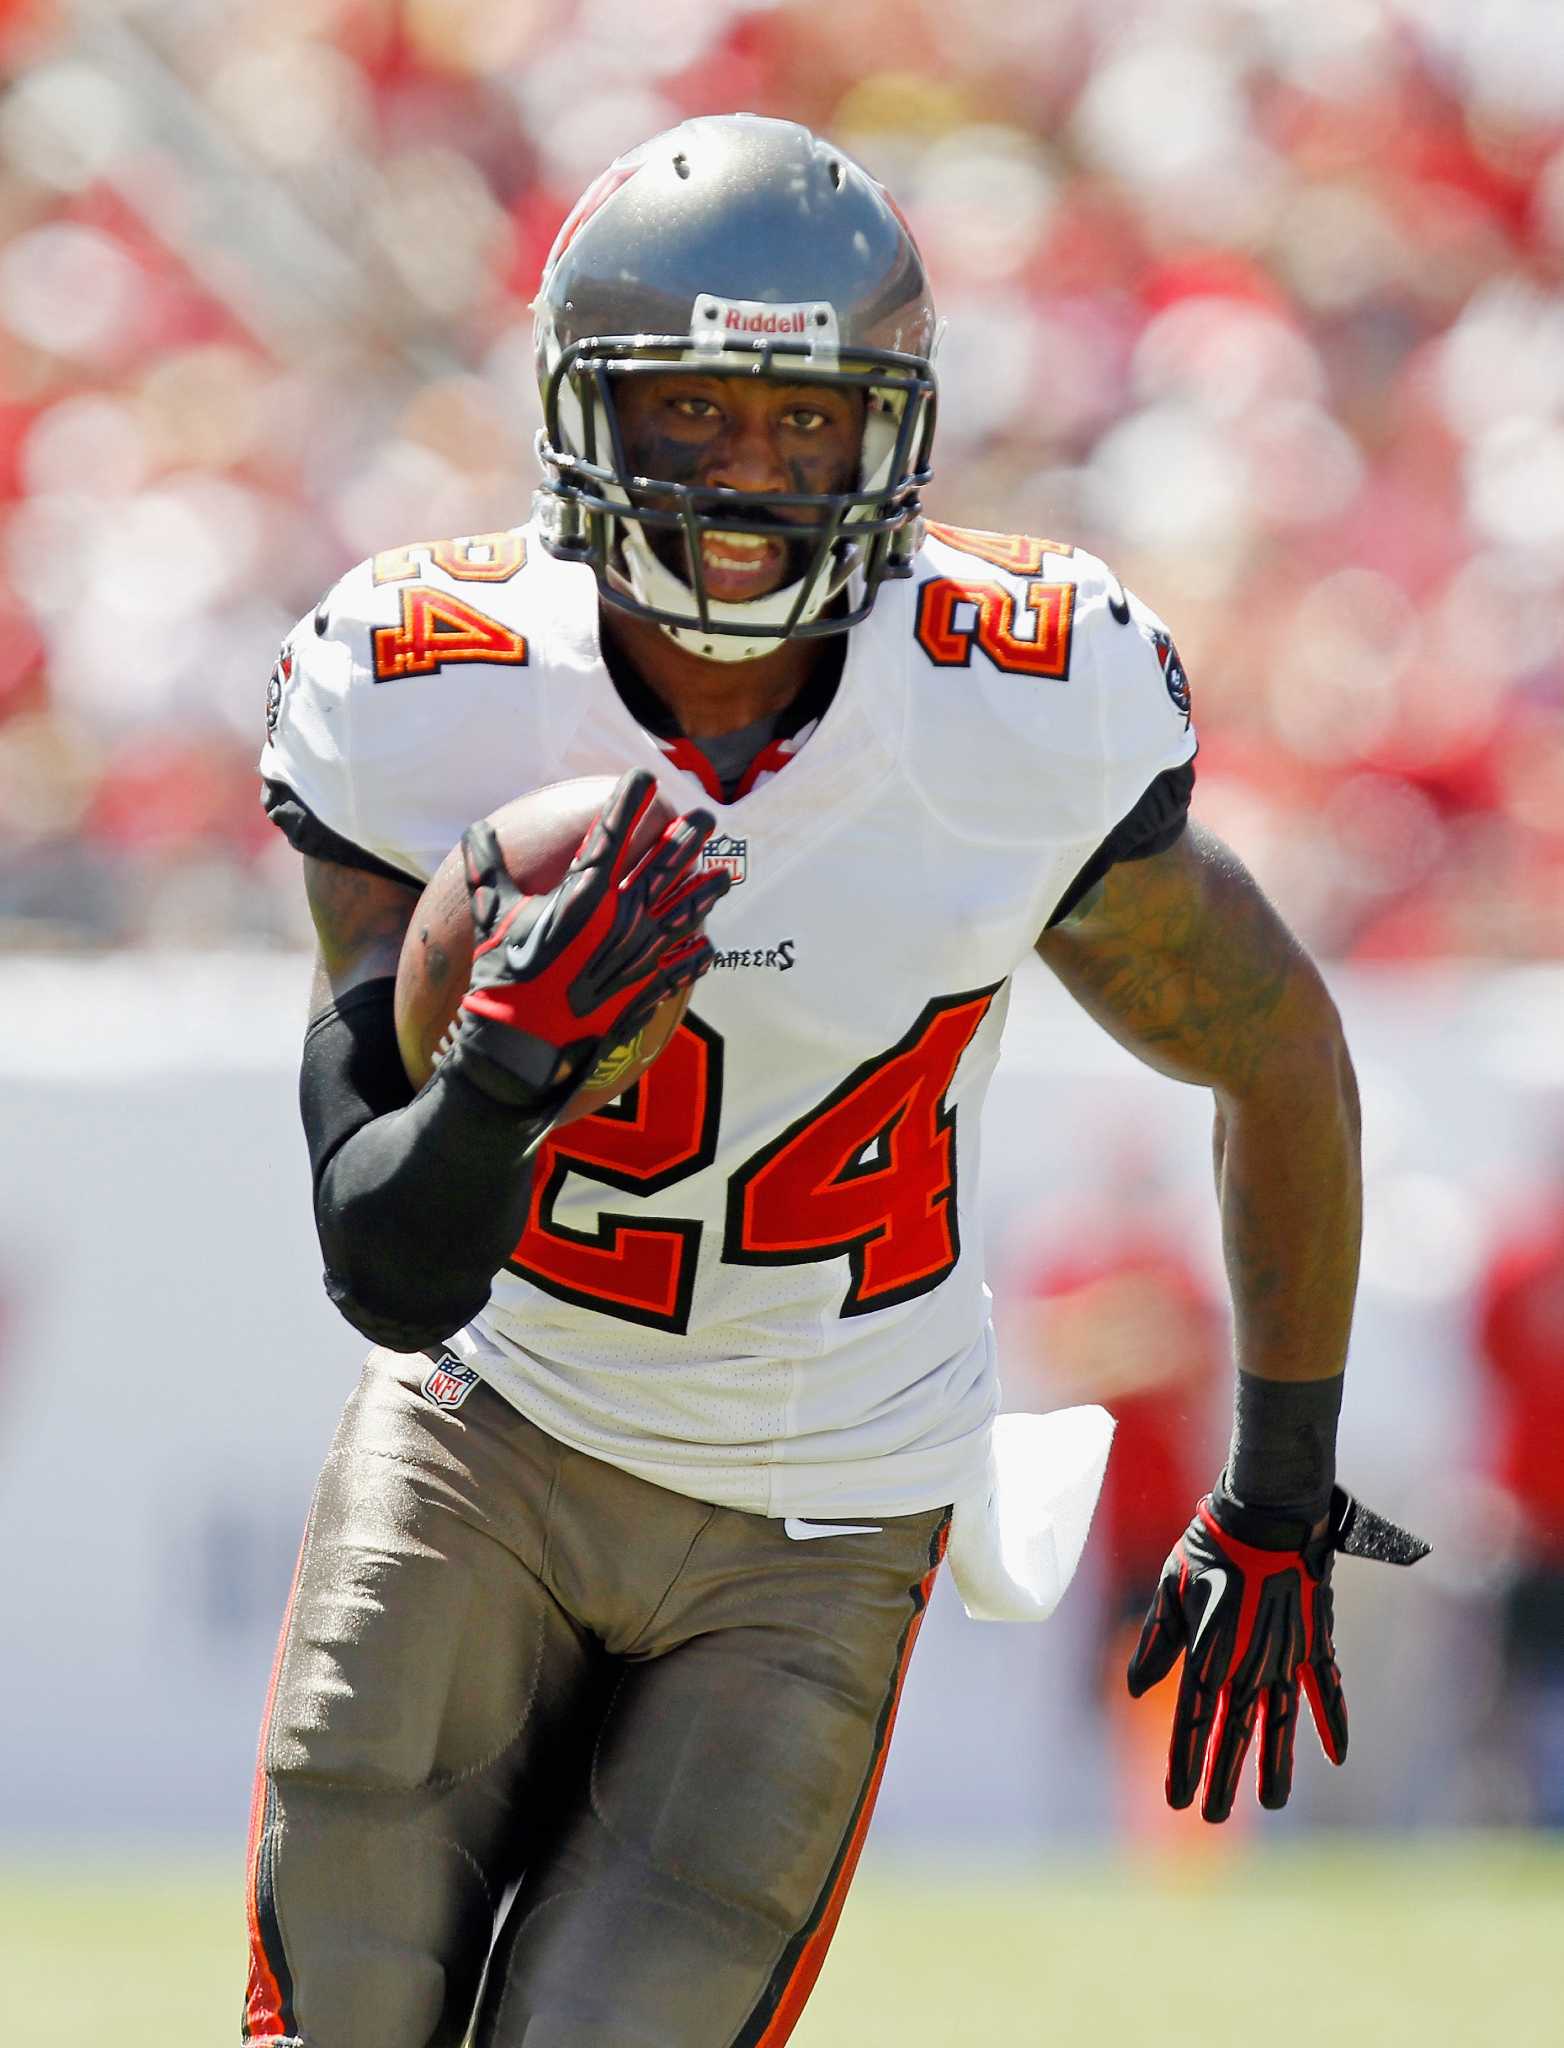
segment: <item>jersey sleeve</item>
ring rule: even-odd
[[[264,779],[261,798],[266,815],[299,853],[398,881],[412,882],[418,879],[403,868],[383,860],[324,825],[287,784]]]
[[[555,708],[537,638],[553,631],[553,615],[532,577],[533,561],[520,531],[449,542],[419,542],[383,553],[351,570],[287,638],[269,691],[267,741],[260,761],[268,813],[305,853],[424,883],[468,826],[525,788],[559,777],[560,727],[574,700]]]
[[[1168,805],[1182,791],[1182,811],[1186,811],[1194,776],[1169,773],[1190,768],[1197,750],[1188,678],[1166,625],[1105,569],[1102,601],[1088,608],[1082,621],[1083,655],[1091,665],[1091,681],[1098,719],[1103,840],[1113,839],[1118,860],[1161,848],[1140,842],[1160,835],[1162,846],[1178,835]]]
[[[1115,864],[1148,858],[1172,847],[1185,829],[1194,781],[1193,761],[1165,770],[1152,782],[1129,814],[1113,829],[1077,873],[1048,918],[1049,927],[1062,923]]]
[[[1161,619],[1104,569],[1101,602],[1088,616],[1087,644],[1090,649],[1102,741],[1103,817],[1109,821],[1100,844],[1080,868],[1047,919],[1050,927],[1064,920],[1115,864],[1154,856],[1174,844],[1185,828],[1195,780],[1194,757],[1197,749],[1188,681],[1170,634]]]
[[[362,814],[356,779],[355,714],[361,694],[369,687],[368,565],[361,565],[330,590],[313,611],[305,615],[284,640],[268,686],[265,742],[259,765],[267,814],[299,852],[407,879],[416,879],[410,863],[393,847],[377,846]]]

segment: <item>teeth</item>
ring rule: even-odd
[[[703,552],[710,557],[723,556],[744,558],[750,560],[756,559],[776,544],[765,537],[724,532],[704,535],[702,543]]]

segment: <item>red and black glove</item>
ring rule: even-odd
[[[1274,1512],[1240,1506],[1219,1481],[1168,1558],[1128,1670],[1128,1689],[1137,1699],[1185,1658],[1173,1721],[1166,1786],[1169,1805],[1185,1809],[1200,1789],[1202,1817],[1218,1823],[1230,1815],[1249,1742],[1258,1733],[1258,1797],[1263,1807],[1280,1808],[1290,1794],[1301,1684],[1327,1758],[1339,1766],[1348,1746],[1347,1712],[1332,1640],[1331,1564],[1338,1551],[1407,1566],[1427,1554],[1429,1545],[1360,1505],[1340,1487],[1333,1488],[1327,1516],[1312,1527]]]
[[[695,810],[669,824],[655,845],[636,862],[629,851],[637,826],[656,796],[655,780],[642,770],[622,776],[559,885],[546,896],[525,896],[507,872],[493,828],[482,820],[464,834],[463,847],[475,932],[472,972],[445,1062],[496,1098],[548,1120],[559,1114],[605,1047],[631,1038],[663,1001],[705,973],[713,957],[703,921],[730,884],[726,873],[700,871],[698,858],[715,822],[710,812]]]

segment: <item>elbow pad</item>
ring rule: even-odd
[[[390,978],[358,986],[312,1020],[306,1035],[300,1079],[300,1101],[313,1172],[316,1225],[324,1258],[326,1293],[346,1319],[370,1340],[400,1351],[415,1351],[445,1339],[479,1313],[488,1299],[491,1280],[521,1236],[530,1197],[529,1152],[538,1137],[538,1119],[490,1099],[455,1071],[441,1069],[416,1096],[404,1072],[394,1030],[393,983]]]
[[[328,1164],[344,1143],[376,1118],[407,1106],[415,1092],[405,1073],[396,1037],[394,1015],[394,979],[387,977],[356,986],[311,1019],[305,1034],[299,1084],[300,1109],[317,1193]]]

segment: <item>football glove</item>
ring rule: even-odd
[[[633,837],[657,790],[652,775],[639,770],[621,777],[558,886],[547,895],[526,896],[507,872],[493,827],[483,820],[468,828],[462,843],[474,925],[473,969],[444,1061],[488,1093],[549,1123],[559,1114],[603,1050],[634,1035],[666,999],[706,972],[714,956],[703,921],[730,884],[726,873],[699,871],[698,859],[715,822],[710,812],[695,809],[667,826],[658,842],[637,862],[630,853]]]
[[[1408,1566],[1427,1554],[1429,1545],[1359,1504],[1339,1486],[1333,1489],[1327,1517],[1313,1528],[1273,1512],[1240,1506],[1218,1481],[1167,1560],[1128,1670],[1129,1693],[1138,1698],[1184,1660],[1172,1728],[1166,1784],[1169,1806],[1185,1809],[1201,1791],[1201,1813],[1208,1822],[1223,1822],[1231,1812],[1248,1745],[1258,1733],[1258,1798],[1267,1809],[1283,1807],[1290,1793],[1301,1684],[1324,1750],[1334,1765],[1344,1761],[1348,1736],[1347,1712],[1332,1640],[1331,1568],[1337,1551]]]

